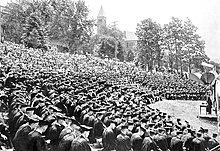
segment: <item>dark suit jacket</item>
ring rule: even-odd
[[[176,137],[173,137],[171,141],[171,144],[170,151],[183,151],[183,142],[181,141],[182,140]]]
[[[219,143],[216,139],[212,138],[210,140],[209,138],[208,147],[210,149],[211,149],[219,145]]]
[[[193,151],[205,151],[204,138],[200,138],[202,137],[198,138],[194,138],[192,142],[193,144]]]
[[[157,135],[153,138],[156,143],[161,150],[163,151],[167,151],[168,147],[167,140],[165,136],[163,135],[157,134],[159,135]]]
[[[155,151],[159,151],[160,149],[157,145],[156,143],[153,139],[149,137],[145,137],[143,141],[142,151],[153,151],[151,150]]]

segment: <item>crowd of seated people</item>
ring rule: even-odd
[[[174,75],[165,75],[150,74],[143,71],[131,64],[96,58],[90,56],[74,55],[52,51],[44,52],[40,50],[33,49],[29,49],[17,44],[7,42],[0,49],[1,61],[0,59],[1,73],[0,71],[1,110],[9,114],[0,124],[1,136],[0,140],[1,149],[13,147],[16,151],[45,150],[80,150],[89,151],[92,149],[107,151],[113,150],[120,151],[167,151],[168,149],[172,151],[184,150],[191,151],[201,151],[215,147],[219,144],[216,138],[216,134],[210,137],[207,129],[202,128],[195,130],[189,122],[180,119],[174,120],[171,116],[164,113],[157,109],[150,108],[148,105],[162,100],[162,95],[168,93],[177,92],[177,89],[188,92],[193,93],[198,90],[204,91],[203,87],[188,80]],[[175,87],[182,83],[178,88]]]

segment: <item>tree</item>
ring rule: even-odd
[[[75,2],[70,0],[52,0],[53,14],[53,18],[51,23],[50,34],[50,39],[53,40],[58,40],[66,44],[71,52],[76,51],[78,47],[86,42],[89,42],[93,30],[94,20],[88,19],[88,15],[89,11],[87,5],[86,7],[85,2],[80,0]]]
[[[130,48],[127,52],[125,59],[127,62],[132,62],[133,61],[135,57],[134,53]]]
[[[3,17],[4,21],[3,25],[5,28],[5,39],[14,41],[17,43],[24,43],[28,46],[35,47],[43,47],[48,42],[53,41],[57,41],[64,44],[72,51],[76,51],[79,46],[85,44],[85,42],[89,42],[93,29],[94,21],[88,18],[89,11],[84,1],[80,0],[79,1],[65,0],[31,0],[33,1],[25,0],[20,0],[17,2],[11,2],[7,4],[5,11],[6,12]]]
[[[157,23],[152,21],[153,20],[149,18],[142,21],[137,25],[136,34],[138,38],[138,50],[139,48],[138,57],[138,61],[140,65],[144,68],[148,67],[149,70],[152,70],[155,64],[159,65],[160,67],[160,63],[162,58],[162,51],[161,47],[162,41],[162,30],[161,26]]]
[[[172,17],[170,22],[164,26],[166,34],[164,35],[166,35],[165,39],[166,39],[167,48],[170,49],[170,57],[171,61],[169,62],[172,64],[172,68],[174,66],[178,72],[180,66],[181,72],[182,70],[183,61],[182,63],[183,56],[183,52],[182,49],[184,45],[183,36],[184,38],[184,33],[182,20],[181,20],[178,18]],[[173,61],[174,60],[176,61]]]
[[[206,55],[204,50],[205,48],[205,41],[201,39],[201,37],[196,33],[197,29],[197,27],[193,25],[190,19],[188,17],[184,22],[184,34],[185,32],[184,39],[184,43],[185,43],[184,47],[185,53],[184,57],[189,59],[185,59],[185,64],[188,65],[188,71],[191,72],[192,65],[193,65],[197,68],[199,68],[202,62],[207,62],[209,59],[207,55]]]
[[[6,12],[3,16],[3,21],[4,19],[3,25],[5,30],[5,34],[4,35],[6,40],[11,40],[17,43],[24,43],[26,46],[36,48],[44,48],[46,43],[46,36],[48,31],[47,27],[48,23],[50,20],[50,11],[48,8],[48,2],[50,2],[46,0],[42,1],[35,1],[21,0],[18,2],[11,2],[6,5],[5,12]]]
[[[118,61],[124,61],[124,47],[123,32],[122,32],[117,28],[113,26],[105,27],[107,26],[102,26],[100,30],[101,31],[100,33],[102,34],[97,34],[91,38],[91,46],[92,48],[94,53],[98,54],[99,57],[103,58],[107,58],[111,59],[115,58],[120,60]],[[96,50],[93,49],[98,49]]]
[[[117,50],[116,54],[117,58],[118,59],[123,62],[124,60],[124,56],[123,47],[120,41],[119,41],[117,46]]]
[[[181,70],[182,74],[183,70],[187,71],[191,71],[191,68],[194,66],[198,68],[200,65],[202,61],[206,61],[209,60],[204,50],[205,46],[205,43],[201,38],[196,32],[197,31],[197,27],[192,24],[191,20],[188,19],[188,18],[184,21],[183,21],[178,18],[172,17],[170,22],[167,24],[165,24],[163,29],[164,31],[164,48],[168,50],[169,66],[169,67],[173,69],[174,67],[177,71]]]
[[[46,43],[46,37],[44,33],[41,25],[41,21],[37,14],[35,13],[31,13],[29,17],[27,17],[25,24],[23,26],[23,33],[21,38],[23,44],[24,42],[25,46],[35,48],[44,48],[44,47]]]
[[[3,18],[3,22],[2,25],[4,28],[4,39],[9,41],[13,41],[17,43],[21,43],[22,39],[21,38],[23,33],[23,29],[22,26],[26,19],[26,15],[24,9],[20,3],[18,3],[10,2],[9,4],[8,2],[3,11],[5,12],[2,17]]]

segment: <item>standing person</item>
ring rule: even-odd
[[[211,101],[212,94],[211,89],[209,92],[208,90],[207,99],[207,103],[206,112],[209,114],[211,114],[212,104],[212,99]]]

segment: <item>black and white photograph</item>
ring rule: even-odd
[[[220,0],[0,0],[0,151],[220,151]]]

